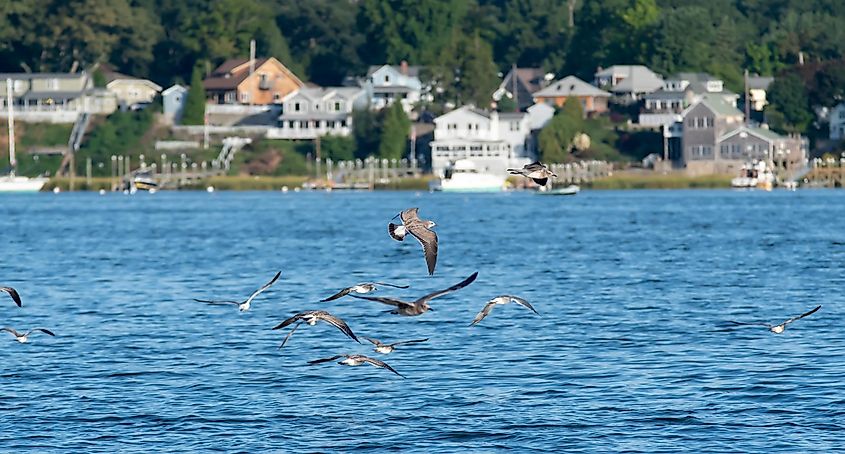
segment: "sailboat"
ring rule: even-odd
[[[8,77],[6,80],[7,96],[6,96],[8,111],[9,157],[12,170],[8,176],[0,176],[0,192],[35,192],[40,191],[47,181],[47,178],[31,178],[23,176],[16,176],[17,162],[15,158],[14,116],[12,90],[12,80]]]

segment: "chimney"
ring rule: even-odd
[[[400,73],[406,76],[408,75],[408,64],[406,60],[402,60],[400,63]]]

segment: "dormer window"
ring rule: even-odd
[[[336,111],[340,111],[341,109],[341,103],[339,102],[335,102],[334,105],[334,110]]]
[[[296,112],[300,112],[301,108],[301,106],[299,102],[295,102],[294,105],[294,111]]]
[[[384,81],[385,83],[389,83],[390,81],[390,77],[389,75],[385,75],[384,77]]]
[[[723,82],[720,80],[712,80],[707,82],[706,87],[707,91],[710,92],[719,92],[723,91]]]

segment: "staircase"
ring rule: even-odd
[[[55,175],[64,175],[66,174],[73,156],[79,149],[90,122],[90,114],[86,113],[82,113],[78,115],[68,140],[68,149]]]

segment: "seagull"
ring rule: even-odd
[[[489,300],[482,310],[477,314],[472,322],[469,326],[475,325],[489,315],[493,308],[497,305],[504,305],[513,302],[530,310],[539,316],[539,313],[535,310],[533,306],[524,299],[515,296],[507,295],[501,295]]]
[[[373,283],[370,282],[366,283],[361,283],[351,287],[348,287],[331,296],[319,301],[322,302],[326,302],[335,300],[351,293],[356,293],[363,294],[372,292],[377,290],[377,286],[384,286],[405,289],[410,287],[406,285],[400,285],[378,282]]]
[[[280,270],[270,281],[252,293],[249,298],[242,302],[234,301],[224,301],[210,300],[194,299],[194,301],[217,305],[224,305],[233,304],[237,306],[240,312],[244,312],[249,310],[253,299],[273,285],[280,276],[281,272]]]
[[[429,275],[433,275],[437,259],[438,247],[438,239],[436,233],[430,229],[436,226],[435,222],[428,220],[421,220],[418,215],[418,208],[411,208],[401,212],[398,216],[402,221],[402,225],[398,225],[391,223],[388,224],[388,231],[391,237],[398,241],[403,241],[408,232],[417,239],[423,247],[425,258],[427,264]]]
[[[510,174],[519,175],[523,175],[533,180],[537,185],[544,186],[547,184],[549,177],[558,177],[555,173],[548,169],[546,165],[539,162],[538,160],[532,163],[526,165],[521,169],[506,169]]]
[[[356,298],[379,302],[397,307],[387,312],[408,316],[414,316],[423,314],[429,310],[433,310],[427,303],[433,299],[465,287],[474,281],[477,277],[478,272],[476,272],[461,282],[446,289],[434,292],[424,296],[412,302],[403,301],[395,298],[385,297],[372,297],[351,295]]]
[[[374,351],[378,353],[387,354],[391,353],[395,350],[395,346],[400,345],[407,344],[420,343],[425,342],[429,340],[428,338],[415,340],[405,341],[388,344],[383,344],[380,340],[367,337],[362,337],[366,340],[375,345]]]
[[[766,323],[760,322],[750,323],[731,321],[729,322],[735,325],[747,325],[764,326],[768,328],[772,333],[779,334],[783,333],[785,331],[786,325],[812,314],[819,310],[821,308],[821,304],[813,309],[807,312],[795,317],[789,319],[777,325],[773,325]]]
[[[271,329],[275,330],[283,328],[292,324],[298,322],[285,338],[279,348],[283,348],[297,328],[304,322],[311,326],[315,326],[317,322],[321,320],[337,328],[349,337],[359,343],[361,342],[345,322],[341,319],[325,311],[317,310],[309,310],[297,314],[280,323]]]
[[[314,360],[308,362],[309,365],[313,365],[333,361],[340,358],[346,358],[343,360],[337,363],[341,365],[352,366],[357,366],[368,363],[376,367],[387,369],[401,377],[406,378],[405,376],[399,373],[394,369],[383,361],[365,356],[366,355],[356,355],[344,354],[342,355],[337,355],[332,357]]]
[[[0,287],[0,291],[7,293],[12,299],[16,304],[19,308],[20,307],[22,306],[22,302],[20,297],[18,293],[14,288],[10,287]]]
[[[6,331],[10,333],[15,336],[16,340],[20,343],[27,343],[29,335],[36,331],[40,331],[51,336],[56,336],[53,332],[44,328],[35,328],[31,329],[25,333],[21,333],[12,328],[4,327],[0,329],[0,331]]]

